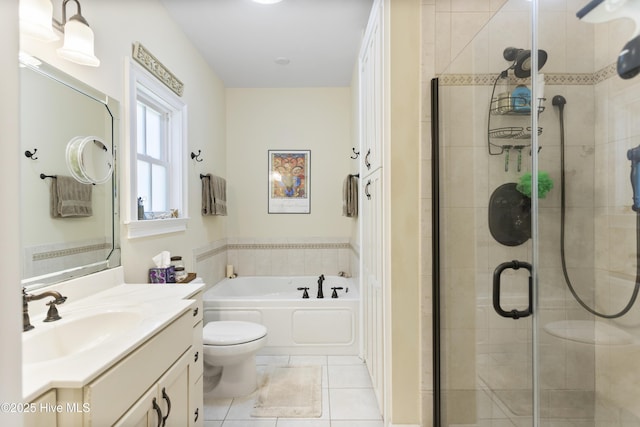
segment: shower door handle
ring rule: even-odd
[[[531,264],[521,261],[513,260],[513,261],[502,263],[494,270],[493,277],[493,307],[498,314],[503,317],[517,319],[530,316],[533,311],[532,303],[533,297],[533,287],[531,274],[532,270]],[[500,304],[501,284],[501,275],[504,270],[509,269],[517,270],[521,268],[525,268],[529,271],[528,286],[528,308],[525,310],[519,310],[513,309],[509,311],[504,310]]]

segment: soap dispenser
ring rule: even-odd
[[[521,113],[529,113],[531,110],[531,91],[527,86],[523,85],[519,85],[512,91],[512,97],[513,111]]]

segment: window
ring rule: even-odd
[[[132,238],[186,230],[187,212],[187,192],[185,172],[186,146],[186,106],[180,98],[135,63],[129,63],[129,147],[128,204],[128,217],[125,221],[128,227],[128,237]]]

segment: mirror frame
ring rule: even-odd
[[[111,184],[112,220],[111,224],[112,238],[112,248],[105,260],[59,271],[50,272],[43,275],[26,278],[22,278],[21,285],[27,289],[36,289],[71,279],[76,278],[120,266],[121,260],[119,198],[118,194],[119,180],[117,154],[119,145],[120,129],[120,103],[112,98],[83,82],[69,75],[36,57],[20,52],[19,65],[47,77],[104,105],[107,112],[111,117],[111,152],[114,160]],[[33,58],[37,64],[30,62]],[[108,181],[103,185],[108,185]]]

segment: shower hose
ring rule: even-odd
[[[572,284],[567,270],[565,252],[565,212],[566,208],[565,199],[565,165],[564,156],[565,150],[564,143],[565,137],[563,112],[566,99],[560,95],[555,95],[552,100],[552,105],[557,106],[559,110],[561,153],[561,229],[560,237],[561,243],[561,259],[563,275],[568,288],[575,299],[585,310],[594,315],[602,318],[613,319],[621,317],[627,313],[634,304],[640,290],[640,212],[636,212],[636,274],[634,290],[628,303],[621,311],[613,314],[607,314],[601,313],[590,307],[583,301],[577,293]]]

